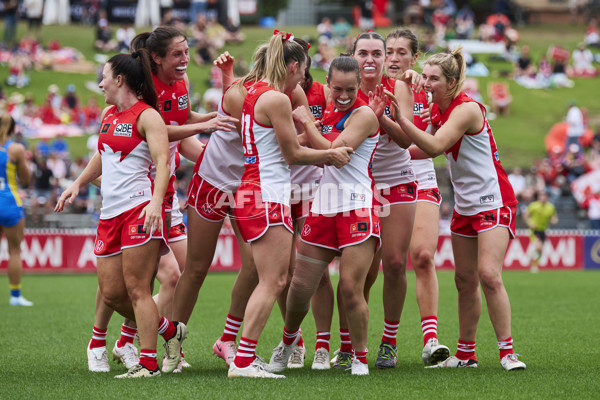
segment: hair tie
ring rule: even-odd
[[[294,37],[291,33],[287,33],[284,31],[280,31],[276,29],[275,29],[273,33],[275,35],[282,35],[282,42],[289,41],[293,41]]]
[[[140,56],[140,53],[137,51],[135,51],[131,53],[131,56],[134,58],[136,58]]]
[[[307,50],[309,50],[311,46],[310,43],[306,42],[307,48]]]

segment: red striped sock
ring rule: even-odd
[[[237,336],[243,322],[243,318],[239,318],[228,314],[227,317],[223,334],[220,339],[223,342],[233,341],[234,343],[237,339]]]
[[[504,358],[505,356],[509,354],[513,354],[513,343],[512,337],[503,340],[497,341],[500,354],[500,359]]]
[[[176,328],[173,322],[168,320],[164,317],[161,317],[160,324],[159,322],[158,334],[159,334],[164,338],[162,339],[168,340],[172,338],[176,333]]]
[[[316,342],[315,349],[316,350],[320,348],[324,348],[329,352],[330,348],[329,346],[330,336],[331,338],[330,332],[317,331],[316,338],[317,338]]]
[[[139,364],[143,366],[152,371],[156,371],[158,369],[157,360],[157,356],[156,349],[141,349],[140,352]]]
[[[284,344],[288,346],[292,344],[296,338],[300,333],[300,329],[298,329],[294,331],[289,331],[284,327],[282,340]]]
[[[459,339],[457,347],[457,351],[455,355],[458,358],[462,360],[472,359],[476,360],[475,351],[475,341],[471,342],[465,341]]]
[[[437,338],[437,316],[429,316],[421,319],[422,330],[423,334],[424,346],[428,341],[429,339],[433,338]]]
[[[237,351],[234,361],[235,365],[240,368],[244,368],[250,365],[254,361],[255,357],[255,353],[257,345],[257,341],[241,337]]]
[[[127,343],[133,343],[134,338],[136,333],[137,333],[137,328],[133,328],[128,326],[124,324],[122,324],[121,333],[121,335],[117,345],[118,347],[122,347]]]
[[[381,341],[386,342],[396,347],[396,341],[397,333],[400,321],[390,321],[384,318],[384,332]]]
[[[89,347],[91,349],[101,347],[106,347],[106,339],[107,329],[101,329],[94,326],[93,328],[93,332],[91,341]]]
[[[352,350],[352,343],[350,337],[349,330],[347,329],[340,329],[340,351],[351,352]]]
[[[364,364],[367,364],[367,357],[366,359],[367,353],[368,352],[365,348],[365,351],[361,352],[355,352],[355,355],[356,359],[357,359]]]
[[[297,341],[297,346],[301,347],[301,346],[305,345],[304,344],[303,340],[302,335],[300,330],[300,338],[298,342]]]

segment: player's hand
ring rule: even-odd
[[[227,116],[217,116],[207,121],[197,124],[197,128],[199,133],[210,134],[218,130],[222,130],[228,132],[235,129],[235,125],[239,120],[233,117]]]
[[[386,94],[385,96],[383,85],[379,84],[381,85],[377,85],[375,92],[369,91],[368,95],[369,101],[369,106],[374,112],[378,119],[383,115],[387,101]]]
[[[139,216],[139,219],[144,219],[144,223],[143,227],[144,231],[150,235],[155,232],[160,232],[162,228],[162,202],[154,201],[150,201],[146,207],[144,207]]]
[[[220,56],[212,63],[224,72],[228,71],[232,71],[235,59],[232,55],[230,55],[228,51],[223,52]]]
[[[59,198],[55,207],[54,212],[61,212],[64,208],[65,202],[72,204],[79,192],[79,184],[73,183],[64,191]]]
[[[339,169],[345,165],[350,161],[350,155],[354,153],[354,150],[350,147],[336,147],[338,148],[328,150],[329,155],[328,160],[328,164],[334,166]]]

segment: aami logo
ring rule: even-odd
[[[186,93],[185,95],[178,97],[177,102],[178,100],[178,109],[181,110],[187,109],[188,101],[188,96]]]
[[[120,123],[122,124],[117,124],[117,125],[114,132],[114,136],[132,137],[133,125],[131,124],[124,124]]]
[[[357,222],[359,223],[355,223],[350,226],[350,233],[363,232],[367,232],[368,228],[368,226],[366,222]]]
[[[322,125],[321,130],[322,135],[324,135],[332,132],[333,126],[331,125]]]
[[[401,169],[400,176],[406,176],[413,175],[413,172],[411,168],[406,169],[402,170]]]
[[[252,164],[256,163],[256,156],[246,156],[245,159],[245,164]]]
[[[481,196],[480,199],[480,204],[494,203],[494,195],[487,195],[485,196]]]
[[[163,111],[171,111],[172,109],[172,100],[167,100],[164,102]]]
[[[107,133],[111,125],[110,123],[105,123],[105,125],[104,123],[100,132],[101,133]]]
[[[314,105],[309,107],[315,119],[321,119],[322,117],[322,106],[320,105]]]

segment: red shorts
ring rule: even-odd
[[[190,206],[195,209],[198,215],[207,220],[213,222],[221,222],[228,214],[230,208],[234,206],[235,202],[233,193],[229,192],[225,192],[215,187],[205,180],[198,174],[194,174],[188,190],[188,196],[186,206]]]
[[[417,200],[417,185],[416,181],[415,181],[404,184],[397,185],[390,188],[379,189],[378,193],[382,208],[388,205],[407,203],[415,203]]]
[[[371,237],[377,238],[374,250],[377,250],[380,244],[380,219],[375,209],[359,209],[328,216],[313,213],[309,214],[304,223],[301,233],[301,240],[308,244],[339,251],[345,247],[362,243]]]
[[[310,200],[301,200],[296,203],[291,204],[291,216],[293,221],[296,221],[302,218],[307,217],[310,211],[312,203],[312,199]]]
[[[293,227],[290,207],[279,203],[269,203],[253,202],[251,201],[234,208],[234,216],[236,219],[240,233],[244,241],[249,243],[262,237],[270,226],[282,225],[288,229],[293,234]]]
[[[478,233],[490,230],[496,227],[504,227],[508,228],[511,239],[515,237],[516,217],[516,206],[504,206],[504,207],[479,213],[471,216],[460,215],[455,210],[453,213],[450,229],[452,233],[460,236],[471,237],[477,237]]]
[[[121,253],[123,249],[142,245],[153,239],[163,239],[159,252],[159,256],[169,253],[168,241],[165,235],[166,229],[166,224],[164,208],[162,218],[163,226],[160,232],[153,232],[151,235],[143,231],[144,219],[139,218],[140,213],[149,202],[146,202],[111,219],[100,219],[98,224],[97,233],[94,246],[94,254],[98,257],[106,257],[115,255]]]
[[[169,243],[182,240],[187,239],[186,228],[186,226],[182,223],[179,224],[174,226],[170,228],[168,240],[169,240]]]
[[[427,189],[422,189],[418,190],[417,198],[417,202],[427,202],[432,203],[438,206],[442,203],[442,196],[438,188],[429,188]]]

